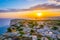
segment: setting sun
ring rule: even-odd
[[[37,13],[37,16],[42,16],[42,13]]]

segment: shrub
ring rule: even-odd
[[[52,30],[58,30],[58,27],[52,27]]]

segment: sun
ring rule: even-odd
[[[37,13],[37,16],[42,16],[42,13]]]

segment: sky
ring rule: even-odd
[[[43,15],[39,16],[39,17],[43,16],[41,17],[53,17],[60,16],[60,9],[58,10],[54,9],[52,10],[48,9],[50,10],[42,10],[44,11],[40,10],[28,11],[26,11],[22,12],[24,11],[20,12],[7,12],[3,13],[5,12],[1,13],[0,14],[0,18],[28,18],[26,19],[30,18],[34,18],[38,16],[37,14],[39,13]]]
[[[60,1],[58,0],[0,0],[0,9],[25,9],[30,8],[30,7],[35,5],[47,3],[48,4],[49,3],[50,4],[54,3],[52,4],[60,4]]]
[[[28,8],[34,5],[35,5],[47,2],[47,0],[0,0],[0,9],[15,9],[13,8],[18,9]]]

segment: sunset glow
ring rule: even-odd
[[[60,16],[60,11],[49,11],[45,10],[47,11],[30,11],[18,12],[10,12],[2,13],[0,14],[0,18],[23,18],[30,19],[28,18],[34,19],[36,16],[37,18],[44,17],[53,17]],[[3,14],[4,14],[4,15],[3,16]]]
[[[42,13],[38,12],[40,13],[37,13],[37,16],[42,16]]]

